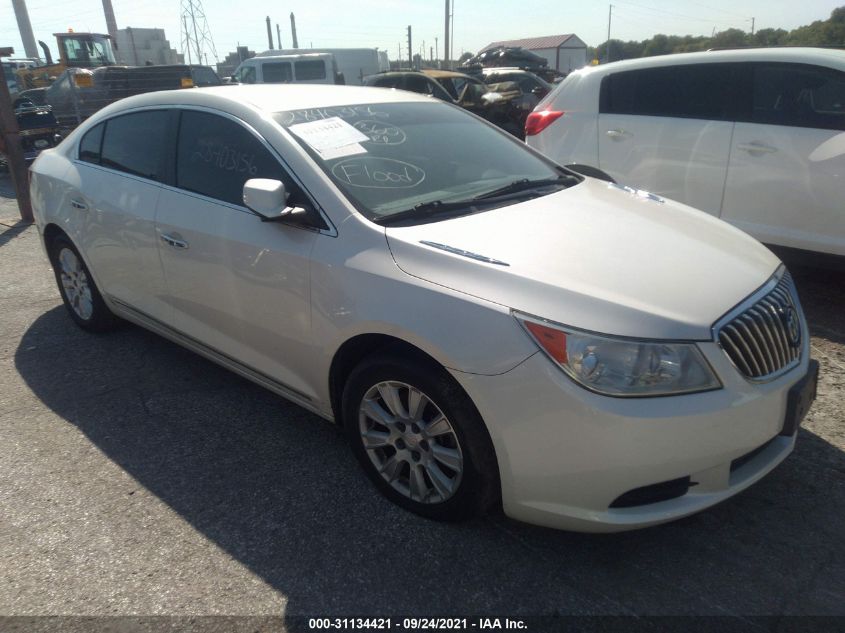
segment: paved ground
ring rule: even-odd
[[[459,525],[434,524],[401,511],[377,495],[361,473],[336,429],[293,405],[144,330],[129,326],[103,337],[82,333],[64,312],[33,228],[15,225],[16,207],[0,200],[0,615],[274,615],[289,619],[298,615],[484,614],[504,616],[551,614],[622,615],[845,615],[845,274],[798,271],[796,277],[813,332],[813,354],[823,365],[819,398],[801,430],[796,452],[771,475],[745,493],[709,511],[674,524],[626,534],[598,536],[556,532],[493,517]],[[0,195],[8,195],[8,181],[0,180]]]

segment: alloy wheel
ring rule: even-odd
[[[388,381],[375,384],[365,393],[359,408],[359,432],[367,455],[383,479],[394,489],[412,501],[428,504],[444,503],[456,493],[463,477],[464,461],[458,437],[449,420],[431,399],[417,388],[403,382]]]
[[[63,248],[59,251],[58,258],[59,270],[61,282],[65,295],[71,308],[79,318],[86,321],[92,318],[94,309],[92,293],[88,276],[80,260],[70,248]]]

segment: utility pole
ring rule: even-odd
[[[34,36],[26,5],[25,0],[11,0],[18,25],[20,35],[24,48],[26,56],[35,59],[39,59],[38,50]]]
[[[116,53],[118,51],[117,34],[117,26],[114,11],[111,0],[102,0],[105,18],[107,26],[107,30],[111,38],[111,43]]]
[[[271,50],[274,48],[273,43],[273,39],[271,25],[271,20],[269,16],[266,16],[266,25],[268,40],[268,45]]]
[[[292,45],[294,49],[299,49],[295,21],[295,17],[293,12],[291,12],[290,16],[292,36]]]
[[[439,38],[435,37],[435,59],[439,59],[439,46],[438,39]]]
[[[20,139],[17,122],[3,67],[0,64],[0,133],[0,145],[4,148],[15,192],[22,222],[33,223],[33,218],[28,185],[28,171]],[[14,48],[4,48],[0,50],[0,55],[11,56],[14,52]]]
[[[434,47],[432,46],[430,46],[430,61],[433,65],[434,61]]]
[[[751,20],[752,25],[751,26],[751,36],[753,37],[755,30],[755,17],[752,17]]]
[[[450,0],[445,0],[445,24],[444,45],[443,68],[448,70],[450,67],[449,59],[450,55],[449,47],[450,39],[449,37],[450,33]]]
[[[606,63],[610,61],[610,41],[611,25],[613,4],[609,5],[608,26],[606,48]]]
[[[450,47],[451,57],[455,58],[454,52],[456,49],[455,45],[454,30],[454,10],[455,0],[451,0],[450,23]],[[450,60],[450,69],[452,69],[452,65]]]
[[[413,60],[412,37],[412,29],[411,25],[408,25],[407,30],[407,42],[408,46],[409,66],[410,69],[413,69]]]

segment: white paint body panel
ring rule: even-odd
[[[577,186],[521,204],[436,223],[387,230],[391,250],[400,268],[410,274],[538,316],[582,329],[635,337],[683,340],[706,340],[711,337],[710,328],[719,317],[759,287],[775,271],[779,262],[768,250],[742,232],[703,213],[672,202],[657,202],[627,193],[600,181],[589,179]],[[506,262],[509,266],[493,266],[423,245],[423,240],[442,244]]]
[[[425,352],[450,371],[478,408],[496,448],[505,512],[518,519],[569,529],[604,531],[644,526],[689,514],[738,492],[773,468],[792,448],[792,438],[777,441],[737,473],[728,475],[729,462],[775,436],[783,421],[787,390],[806,372],[809,355],[806,336],[801,364],[773,382],[755,386],[741,377],[712,339],[711,324],[763,285],[780,264],[771,253],[745,234],[708,215],[676,203],[654,201],[591,179],[558,193],[466,217],[388,230],[363,218],[296,142],[265,113],[280,110],[378,102],[429,101],[413,94],[375,89],[257,86],[150,94],[107,107],[52,151],[44,152],[33,167],[32,198],[39,231],[62,229],[74,241],[113,308],[125,316],[188,347],[330,419],[332,415],[328,374],[338,348],[357,334],[382,334],[399,338]],[[102,119],[135,108],[162,105],[211,108],[243,120],[275,149],[323,213],[330,229],[318,232],[261,220],[245,209],[146,182],[108,170],[83,167],[74,159],[81,134]],[[512,308],[605,334],[704,341],[699,346],[724,388],[693,395],[632,399],[602,397],[579,387],[545,357],[512,316]],[[628,510],[608,510],[609,502],[632,487],[694,473],[700,486],[680,499]],[[507,262],[508,266],[486,263],[427,246],[420,241],[440,243]],[[104,214],[76,212],[67,202],[81,191]],[[176,251],[158,236],[177,233],[189,248]]]
[[[599,114],[598,119],[599,167],[623,183],[635,183],[637,187],[684,203],[718,217],[725,183],[733,123],[690,119],[673,119],[660,117]]]
[[[730,161],[721,217],[765,242],[796,248],[845,255],[845,132],[817,129],[743,123],[737,123],[734,130]],[[758,145],[775,151],[752,153],[742,148],[751,145]]]

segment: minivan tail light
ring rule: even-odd
[[[525,135],[530,136],[538,134],[563,115],[563,111],[544,110],[542,111],[536,111],[529,114],[526,120],[525,127]]]

